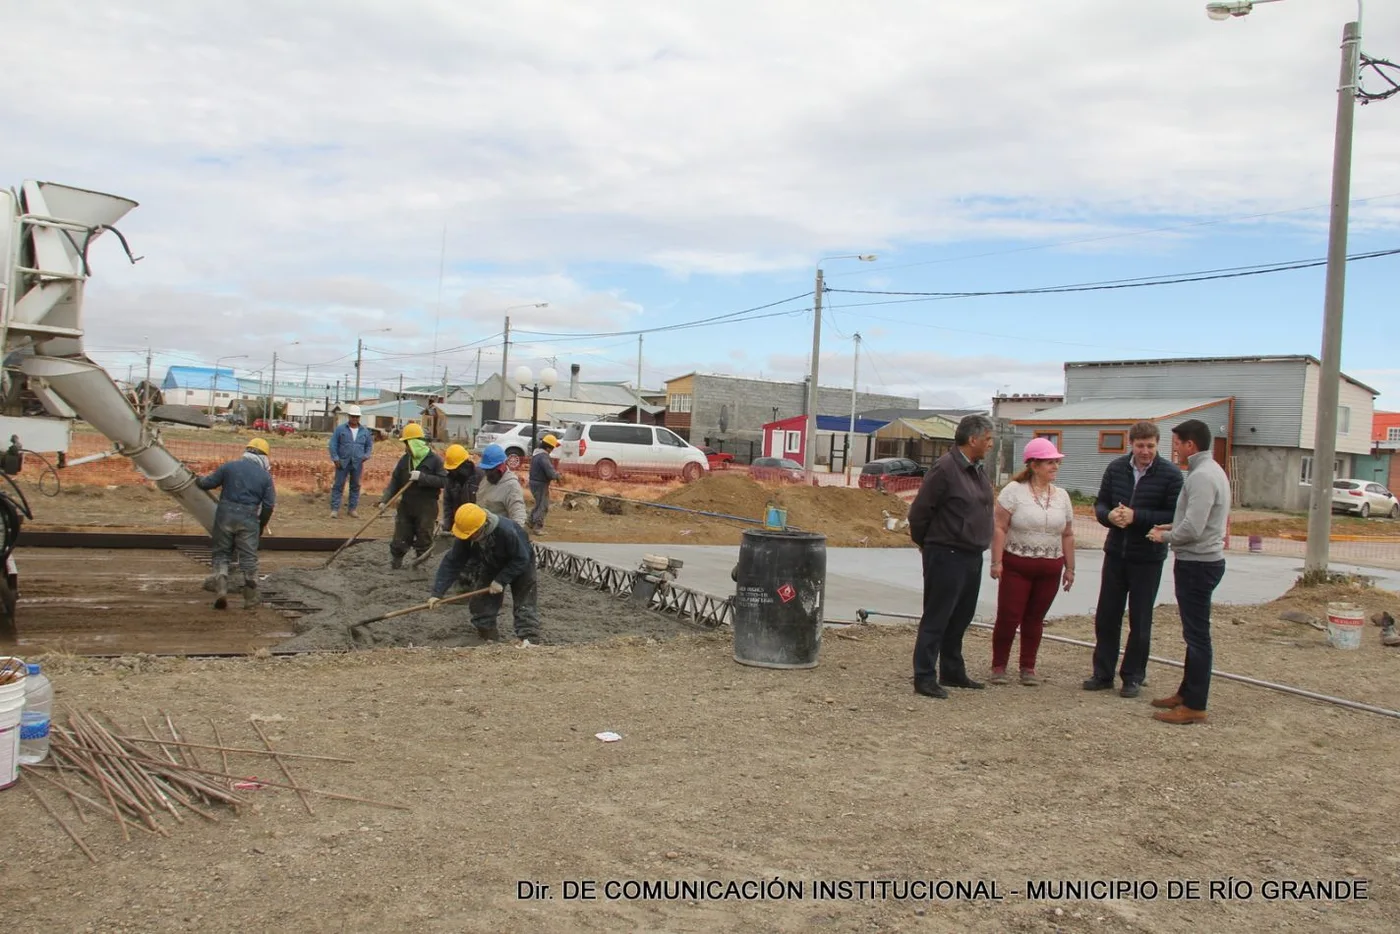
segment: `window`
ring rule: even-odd
[[[1100,430],[1098,437],[1098,449],[1099,453],[1123,454],[1127,451],[1127,432],[1122,430]]]
[[[589,431],[590,440],[601,443],[613,443],[643,445],[651,446],[652,441],[651,427],[646,426],[633,426],[618,424],[609,424],[597,423],[592,425]]]
[[[1053,442],[1058,450],[1062,450],[1062,432],[1057,430],[1037,430],[1033,433],[1035,438],[1044,438]]]
[[[1304,455],[1301,460],[1300,483],[1311,485],[1314,475],[1314,463],[1312,455]],[[1339,458],[1334,461],[1333,478],[1342,478],[1345,474],[1343,460]]]
[[[1350,434],[1350,407],[1338,405],[1337,430],[1338,434]]]
[[[784,439],[783,453],[799,453],[802,449],[802,433],[798,431],[786,431]]]
[[[663,428],[656,428],[656,435],[659,442],[664,446],[668,446],[682,448],[688,447],[688,444],[673,433]]]
[[[688,413],[692,411],[693,399],[692,394],[673,394],[669,396],[668,403],[668,407],[672,412],[683,413]]]
[[[1400,442],[1400,427],[1388,427],[1386,439],[1389,442]]]

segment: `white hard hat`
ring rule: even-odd
[[[349,417],[359,417],[362,415],[361,408],[357,405],[352,404],[345,407],[345,414]]]

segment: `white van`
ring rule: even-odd
[[[708,460],[704,453],[664,427],[613,422],[588,422],[571,426],[562,437],[559,449],[554,455],[562,468],[593,474],[603,480],[610,480],[620,475],[635,474],[678,476],[690,483],[709,471]]]
[[[478,452],[490,444],[499,444],[506,452],[508,468],[516,470],[529,459],[531,423],[527,421],[487,421],[478,432],[475,441],[475,448]],[[558,430],[542,422],[539,426],[539,437]]]

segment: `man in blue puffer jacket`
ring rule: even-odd
[[[1139,696],[1151,645],[1152,615],[1168,550],[1166,545],[1153,543],[1146,536],[1156,525],[1171,524],[1183,483],[1182,471],[1168,459],[1158,456],[1159,430],[1155,423],[1145,421],[1134,424],[1127,435],[1133,451],[1111,462],[1105,471],[1095,505],[1096,518],[1109,530],[1104,547],[1103,569],[1096,613],[1096,641],[1092,676],[1082,684],[1089,691],[1113,689],[1125,606],[1129,616],[1129,634],[1119,673],[1122,679],[1121,696],[1131,698]]]
[[[361,410],[358,405],[348,405],[345,409],[347,422],[336,426],[329,443],[330,458],[335,465],[335,475],[331,492],[331,519],[338,518],[345,484],[349,481],[348,515],[352,518],[358,517],[356,511],[361,490],[361,480],[364,462],[371,456],[373,448],[373,434],[360,424]]]

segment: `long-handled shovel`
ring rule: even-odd
[[[429,603],[425,602],[390,612],[351,624],[348,628],[352,637],[356,635],[356,630],[374,623],[380,622],[429,609]],[[442,598],[438,602],[439,606],[445,604],[463,601],[489,593],[490,587]]]
[[[347,548],[376,521],[383,516],[388,509],[393,506],[408,488],[410,484],[405,484],[386,502],[379,507],[378,511],[344,542],[323,564],[322,569],[328,568],[336,559]]]

